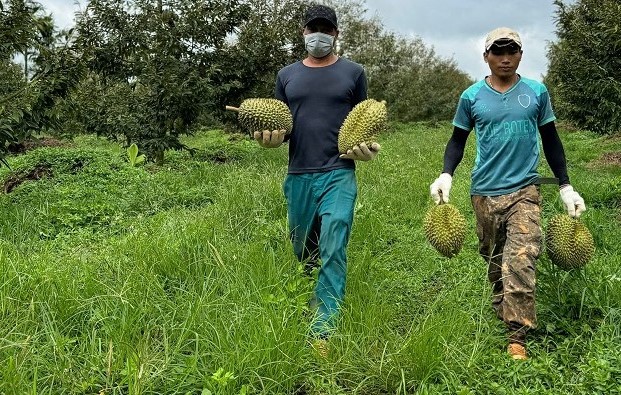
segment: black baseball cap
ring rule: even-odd
[[[304,26],[306,26],[313,21],[319,19],[325,19],[330,23],[336,28],[338,28],[337,19],[334,9],[324,5],[311,5],[307,10],[304,17]]]

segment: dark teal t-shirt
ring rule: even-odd
[[[475,128],[476,138],[476,159],[472,174],[471,195],[495,196],[511,193],[533,183],[538,177],[537,168],[540,156],[538,133],[538,127],[556,119],[552,109],[548,91],[542,83],[522,77],[508,92],[501,93],[493,89],[483,80],[472,85],[462,93],[453,123],[457,127],[469,131]]]
[[[342,168],[354,168],[354,160],[339,158],[338,145],[338,132],[347,115],[355,105],[367,98],[367,81],[363,67],[358,64],[340,57],[333,65],[314,68],[306,66],[300,61],[285,67],[278,72],[275,97],[288,105],[293,116],[293,128],[289,141],[289,159],[288,174],[295,174],[321,172]]]

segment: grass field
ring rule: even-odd
[[[0,393],[13,394],[608,394],[621,393],[621,198],[620,139],[561,128],[573,186],[585,198],[588,209],[582,217],[596,239],[596,256],[583,271],[561,272],[543,254],[538,264],[538,329],[529,337],[530,360],[514,362],[505,355],[505,330],[492,313],[485,264],[478,255],[473,215],[469,200],[469,174],[474,158],[474,135],[469,141],[465,158],[455,174],[451,200],[468,218],[469,232],[462,253],[448,261],[426,244],[421,228],[423,215],[432,204],[427,188],[441,170],[443,149],[452,129],[449,124],[394,125],[381,140],[383,150],[375,161],[358,165],[359,196],[349,251],[347,295],[338,332],[331,340],[328,360],[320,359],[308,345],[306,305],[314,282],[303,274],[288,242],[285,201],[280,188],[286,171],[286,147],[265,151],[250,141],[207,130],[183,141],[197,151],[168,153],[166,166],[130,166],[121,147],[93,137],[80,137],[62,147],[40,148],[9,159],[10,167],[0,169],[7,193],[0,194]],[[562,209],[556,186],[543,186],[543,222]],[[541,173],[551,174],[543,159]]]

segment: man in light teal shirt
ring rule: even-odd
[[[514,192],[526,186],[533,184],[538,177],[537,168],[539,160],[538,127],[552,122],[556,119],[552,110],[547,89],[542,83],[522,77],[517,77],[506,92],[500,92],[491,87],[485,79],[473,85],[462,94],[453,123],[457,127],[466,131],[475,130],[477,142],[477,157],[472,174],[472,183],[471,194],[495,196]]]
[[[555,127],[555,118],[547,89],[543,84],[520,76],[517,71],[522,55],[522,42],[518,33],[508,28],[498,28],[487,34],[483,56],[492,73],[484,79],[470,86],[461,96],[453,123],[454,132],[445,149],[443,173],[429,186],[434,202],[448,201],[454,171],[462,159],[467,138],[471,130],[475,129],[477,153],[472,175],[471,198],[477,221],[477,235],[479,239],[479,252],[488,264],[488,277],[493,289],[492,305],[497,315],[506,325],[508,333],[508,351],[513,359],[527,359],[525,344],[527,330],[536,327],[535,296],[535,263],[541,251],[541,197],[539,189],[537,168],[540,158],[538,140],[539,134],[547,162],[560,183],[560,195],[570,217],[578,217],[585,209],[584,201],[569,183],[564,150]]]

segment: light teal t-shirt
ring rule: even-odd
[[[537,168],[540,155],[538,139],[538,127],[556,119],[552,109],[547,89],[542,83],[522,77],[508,92],[501,93],[493,89],[483,80],[472,85],[462,93],[453,122],[454,126],[469,131],[475,129],[477,150],[475,164],[472,172],[471,195],[496,196],[511,193],[533,183],[538,177]]]

